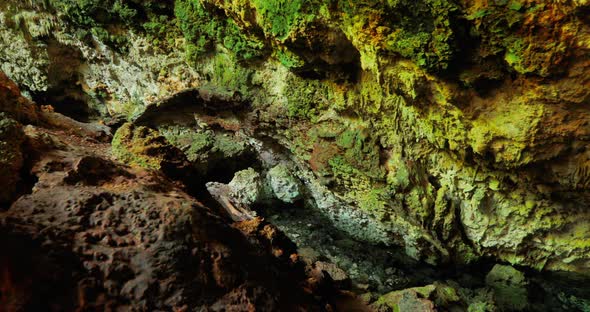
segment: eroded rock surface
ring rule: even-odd
[[[267,203],[265,196],[280,200],[276,208],[303,207],[345,236],[337,241],[353,240],[395,251],[402,251],[414,261],[440,267],[474,265],[489,261],[511,264],[526,270],[587,277],[590,269],[590,108],[590,7],[587,0],[555,1],[531,0],[491,1],[433,0],[418,1],[262,0],[84,1],[61,0],[31,1],[6,0],[0,3],[0,66],[29,97],[48,107],[39,113],[28,99],[16,96],[0,103],[9,132],[20,127],[40,118],[53,127],[91,137],[94,142],[111,138],[103,126],[86,126],[81,119],[93,119],[118,128],[113,146],[118,158],[126,163],[160,170],[188,186],[189,192],[207,197],[205,183],[212,182],[235,207],[242,205],[251,220],[250,205]],[[9,203],[26,190],[11,190],[31,164],[17,142],[10,142],[0,166],[8,174],[2,196]],[[272,194],[260,190],[255,180],[252,188],[228,186],[235,173],[251,167],[267,181]],[[33,128],[24,127],[34,149],[59,143]],[[559,294],[555,306],[588,307],[578,294]],[[0,74],[0,98],[19,89]],[[486,309],[491,305],[486,291],[472,309]],[[104,168],[103,162],[86,158],[82,167]],[[289,167],[270,177],[266,174],[281,164]],[[236,293],[263,294],[260,290],[240,288]],[[51,107],[70,116],[53,115]],[[100,184],[101,178],[85,179]]]
[[[7,211],[0,214],[0,239],[6,251],[2,255],[4,288],[0,301],[8,311],[53,305],[66,309],[77,308],[97,310],[108,309],[162,310],[182,309],[209,306],[216,311],[221,306],[235,305],[239,309],[246,309],[248,301],[259,310],[270,311],[312,304],[305,309],[313,307],[313,300],[306,298],[298,283],[303,282],[303,272],[289,267],[288,250],[284,250],[287,260],[281,262],[265,249],[255,247],[241,232],[230,227],[223,218],[190,197],[163,176],[140,169],[133,169],[115,163],[104,154],[105,146],[101,144],[80,144],[78,137],[65,137],[61,134],[48,132],[49,135],[65,140],[66,150],[52,150],[41,155],[32,172],[39,178],[31,195],[22,196]],[[31,265],[61,268],[56,271],[45,272],[27,269],[21,261],[33,256]],[[275,240],[273,250],[281,250],[281,245]],[[33,284],[26,281],[40,279]],[[279,282],[284,277],[286,284]]]
[[[62,127],[52,129],[27,124],[25,130],[13,119],[2,119],[2,140],[28,141],[31,163],[30,173],[37,179],[30,193],[19,198],[5,211],[0,212],[0,242],[4,250],[0,256],[0,306],[2,311],[35,311],[49,307],[59,310],[130,310],[143,311],[166,310],[224,310],[232,306],[238,310],[256,309],[262,311],[291,310],[319,310],[323,304],[304,290],[305,278],[303,267],[290,255],[295,253],[294,245],[286,238],[278,239],[280,231],[258,220],[264,230],[259,233],[232,227],[225,216],[218,211],[210,209],[185,193],[181,185],[158,172],[120,164],[111,156],[108,144]],[[20,176],[16,160],[2,178],[2,183],[12,182]],[[20,153],[8,147],[19,148],[17,143],[2,149],[3,156],[22,157]]]

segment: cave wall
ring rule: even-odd
[[[422,1],[257,0],[95,1],[49,0],[28,2],[8,1],[0,5],[0,68],[30,94],[55,90],[71,90],[77,99],[82,91],[91,116],[104,119],[118,117],[133,120],[150,104],[179,91],[195,87],[248,101],[256,120],[238,120],[234,126],[253,136],[273,138],[287,149],[301,168],[314,172],[310,188],[330,190],[341,201],[321,208],[337,210],[345,204],[369,216],[380,231],[366,236],[375,242],[403,246],[408,254],[431,263],[467,263],[485,257],[538,269],[590,272],[590,149],[590,49],[589,2],[582,0],[558,1],[523,0],[469,1],[432,0]],[[70,50],[68,63],[53,52],[57,48]],[[56,69],[70,77],[56,78]]]

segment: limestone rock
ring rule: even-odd
[[[252,168],[248,168],[248,169],[236,172],[233,178],[228,185],[230,186],[232,196],[242,203],[247,205],[251,205],[264,199],[268,198],[263,179],[262,179],[261,175]]]
[[[299,180],[293,175],[291,171],[287,166],[283,164],[279,164],[268,171],[267,176],[268,182],[276,198],[286,203],[293,203],[302,197],[301,188],[301,184]]]

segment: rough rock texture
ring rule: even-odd
[[[297,200],[301,199],[302,197],[300,182],[297,179],[291,172],[289,168],[284,164],[280,164],[268,170],[267,177],[271,188],[276,198],[286,203],[293,203]]]
[[[194,310],[209,306],[213,312],[232,305],[239,310],[255,307],[263,312],[287,309],[315,309],[313,299],[305,294],[300,287],[305,275],[289,257],[294,249],[287,239],[275,239],[279,232],[268,225],[266,240],[273,242],[272,251],[257,247],[258,238],[229,227],[223,218],[187,195],[175,184],[159,174],[118,164],[109,159],[105,143],[89,142],[64,132],[31,127],[28,131],[31,138],[51,137],[52,145],[37,141],[34,146],[45,146],[31,170],[39,178],[31,194],[22,196],[5,212],[0,213],[0,239],[5,252],[0,255],[2,288],[0,306],[7,311],[32,311],[52,306],[57,309],[124,310],[152,311],[157,310]]]
[[[338,229],[355,239],[402,249],[412,258],[434,264],[468,264],[487,259],[544,271],[563,271],[586,275],[590,273],[590,90],[590,4],[583,0],[502,0],[494,1],[424,0],[353,1],[335,0],[177,0],[173,1],[89,0],[8,1],[0,3],[0,57],[2,69],[35,99],[65,113],[70,107],[87,106],[98,119],[136,121],[121,128],[115,142],[123,142],[123,160],[157,168],[166,154],[160,150],[169,143],[203,177],[219,172],[217,182],[229,183],[235,172],[258,164],[266,170],[286,161],[294,177],[302,182],[301,191],[306,206],[320,212]],[[281,160],[271,155],[268,145],[279,152]]]
[[[231,190],[231,195],[244,204],[249,205],[259,202],[268,197],[265,191],[265,186],[260,174],[252,168],[248,168],[248,169],[236,172],[236,173],[228,185]]]
[[[528,284],[523,273],[509,266],[500,265],[496,264],[486,277],[486,284],[494,289],[495,293],[495,301],[501,309],[509,311],[521,311],[527,308],[528,297],[527,284]]]
[[[389,229],[389,243],[403,245],[412,256],[434,263],[451,261],[468,263],[485,255],[540,269],[588,272],[588,185],[587,180],[589,112],[588,73],[589,34],[585,3],[526,1],[474,2],[428,1],[417,3],[406,1],[371,2],[323,1],[211,1],[180,1],[175,10],[186,38],[202,50],[212,50],[214,42],[220,45],[212,57],[200,51],[197,68],[210,75],[209,83],[241,93],[258,111],[258,130],[288,148],[299,162],[305,162],[337,193]],[[255,47],[259,39],[264,45],[253,53],[242,53],[242,49]],[[249,60],[249,56],[265,60],[263,67]]]
[[[112,152],[121,162],[143,167],[147,169],[164,170],[184,161],[184,156],[181,151],[173,147],[155,130],[142,126],[137,127],[130,123],[126,123],[118,129],[113,138],[112,145]]]
[[[36,122],[38,118],[38,112],[35,108],[33,103],[21,96],[18,86],[0,71],[0,181],[0,208],[9,204],[23,191],[24,185],[22,174],[23,168],[25,164],[25,156],[23,152],[25,141],[25,137],[21,122]]]
[[[82,311],[128,310],[133,311],[203,311],[247,311],[320,311],[330,300],[327,293],[308,291],[303,263],[297,259],[295,245],[275,227],[258,218],[250,227],[240,224],[232,226],[221,211],[208,208],[185,192],[185,186],[168,178],[161,172],[139,166],[129,166],[116,162],[110,153],[109,143],[102,141],[104,126],[80,123],[54,112],[38,110],[32,107],[11,110],[14,103],[31,103],[22,97],[10,81],[0,85],[0,91],[10,90],[13,97],[1,97],[0,103],[7,112],[0,112],[0,161],[1,181],[0,241],[3,251],[0,255],[0,311]],[[22,176],[34,176],[30,189],[15,193]],[[29,124],[30,111],[38,117],[36,125]],[[26,151],[27,166],[21,148]],[[19,117],[25,126],[13,119]]]
[[[434,285],[429,285],[424,287],[414,288],[407,289],[390,293],[383,296],[377,301],[376,305],[381,306],[380,311],[389,308],[393,311],[411,311],[428,312],[435,311],[433,302],[427,299],[432,295],[436,288]]]

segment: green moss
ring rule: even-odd
[[[475,26],[475,33],[483,42],[480,53],[485,57],[492,55],[501,55],[510,68],[521,74],[534,74],[545,76],[561,70],[558,65],[569,55],[569,30],[564,30],[558,38],[553,35],[549,38],[543,38],[545,30],[540,30],[546,28],[559,29],[562,17],[560,13],[551,14],[553,20],[549,26],[537,21],[536,15],[541,13],[545,9],[544,5],[538,5],[532,2],[513,0],[495,4],[475,3],[472,9],[472,13],[468,15],[468,19],[472,20]]]
[[[409,300],[411,301],[415,301],[415,303],[411,305],[414,309],[425,310],[428,305],[426,303],[425,308],[420,307],[420,302],[418,298],[423,298],[427,299],[431,297],[432,293],[436,290],[436,286],[432,285],[426,285],[428,286],[411,288],[391,292],[384,295],[379,298],[376,303],[377,306],[387,306],[395,312],[402,312],[406,311],[399,308],[403,301]]]
[[[83,26],[90,27],[98,25],[105,25],[111,23],[131,24],[136,17],[138,13],[126,0],[48,0],[56,9],[65,14],[70,21],[78,25]]]
[[[277,52],[277,57],[280,63],[284,65],[286,67],[290,69],[294,69],[299,68],[305,65],[305,61],[300,57],[286,48],[282,49]]]
[[[388,202],[391,198],[391,196],[387,190],[383,188],[377,188],[375,189],[365,190],[357,195],[358,199],[358,204],[359,208],[365,211],[370,212],[376,215],[382,215],[386,213],[386,209]]]
[[[243,96],[247,96],[251,91],[251,77],[253,73],[253,69],[240,65],[236,58],[233,54],[217,53],[211,60],[210,67],[206,68],[206,73],[210,75],[209,83],[206,87],[211,88],[216,93],[227,95],[231,97],[233,93],[238,92]]]
[[[367,51],[375,56],[375,49],[399,54],[414,61],[422,67],[432,71],[441,71],[447,69],[454,57],[456,51],[456,47],[453,25],[455,19],[454,15],[458,7],[450,1],[439,0],[417,1],[399,0],[383,2],[363,1],[350,1],[340,0],[339,5],[345,14],[344,24],[350,36],[354,36],[354,41],[360,41],[363,46],[361,53],[365,64],[374,63]]]
[[[91,29],[90,33],[96,37],[99,41],[111,47],[112,47],[118,51],[123,52],[127,50],[127,46],[129,42],[127,36],[120,34],[114,34],[106,30],[105,28],[97,26],[92,28]]]
[[[187,56],[190,61],[196,61],[198,57],[211,49],[212,44],[220,35],[218,33],[223,26],[223,22],[204,9],[203,5],[199,1],[189,0],[180,0],[175,2],[175,15],[179,22],[179,25],[188,44],[187,49]]]
[[[518,311],[524,310],[528,305],[528,295],[526,287],[528,283],[523,273],[510,266],[500,265],[495,265],[486,277],[486,284],[494,289],[496,302],[503,310]]]
[[[141,126],[135,126],[131,123],[126,123],[118,129],[113,138],[112,145],[112,151],[115,157],[127,164],[133,165],[156,170],[161,169],[162,164],[171,153],[171,147],[165,138],[159,134],[156,130]]]
[[[214,132],[210,131],[201,131],[199,132],[181,127],[164,127],[159,130],[162,135],[174,146],[184,152],[185,155],[189,161],[194,162],[202,160],[213,146],[215,142]]]
[[[276,0],[272,1],[262,0],[253,0],[251,1],[260,17],[263,30],[267,36],[276,38],[280,41],[286,40],[291,34],[299,29],[304,27],[306,23],[312,21],[315,17],[315,12],[317,9],[317,1],[311,0]]]
[[[176,44],[176,39],[182,37],[182,34],[177,26],[177,20],[167,15],[153,14],[149,16],[149,21],[143,24],[142,26],[146,33],[147,37],[155,48],[162,48],[164,52],[171,51]]]
[[[376,145],[375,138],[369,136],[369,131],[365,128],[358,128],[354,129],[350,129],[345,131],[336,138],[336,143],[345,150],[344,155],[345,161],[366,174],[371,178],[380,179],[384,178],[384,172],[380,165],[379,151],[380,151],[379,147]]]
[[[227,134],[219,134],[215,136],[215,141],[211,152],[218,152],[222,154],[224,158],[232,158],[236,157],[246,151],[247,147],[244,141],[240,140],[234,136]]]
[[[187,42],[186,53],[189,61],[195,63],[206,54],[212,51],[216,43],[222,44],[227,49],[232,52],[238,60],[249,60],[264,55],[264,43],[252,36],[248,36],[240,31],[238,27],[232,19],[227,17],[220,11],[201,1],[195,0],[177,0],[175,3],[175,14],[178,20],[180,28]]]
[[[329,106],[329,101],[332,97],[329,86],[318,80],[304,80],[295,75],[287,75],[285,90],[283,91],[287,98],[287,115],[292,118],[294,117],[307,119],[313,122],[316,121],[318,116],[321,111]]]
[[[157,12],[167,12],[169,8],[169,4],[153,0],[143,1],[139,3],[133,0],[48,0],[49,4],[64,16],[67,21],[81,28],[77,34],[81,39],[85,39],[90,34],[94,35],[97,39],[115,49],[123,52],[127,49],[128,41],[126,29],[144,30],[139,25],[146,25],[145,29],[158,46],[161,43],[154,39],[158,36],[158,38],[164,38],[169,34],[174,33],[171,27],[165,27],[168,31],[166,34],[157,24],[173,24],[173,22],[164,22],[164,19],[170,20],[168,14],[161,18]],[[149,22],[145,23],[147,18]],[[84,30],[92,30],[89,32]]]

